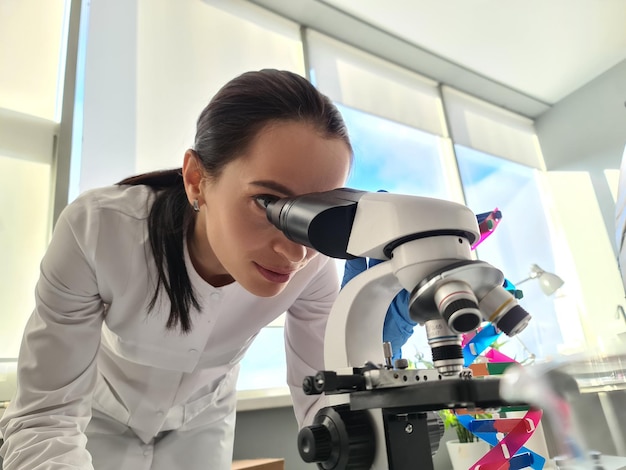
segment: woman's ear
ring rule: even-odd
[[[198,156],[194,150],[189,149],[185,152],[182,173],[185,189],[189,203],[193,205],[194,201],[202,202],[201,184],[204,176],[203,169]]]

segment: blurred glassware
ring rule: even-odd
[[[541,408],[547,421],[546,436],[550,444],[550,457],[559,469],[577,470],[581,469],[606,470],[626,469],[626,343],[615,340],[600,350],[562,358],[551,362],[528,366],[515,365],[508,368],[501,378],[500,392],[503,399],[511,402],[524,403]]]

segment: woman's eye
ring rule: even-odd
[[[270,203],[275,201],[279,199],[278,197],[271,195],[259,195],[254,197],[255,201],[262,209],[266,209]]]

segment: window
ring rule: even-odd
[[[311,80],[319,89],[337,103],[416,128],[432,134],[447,137],[442,103],[436,82],[397,66],[389,62],[342,43],[308,28],[305,33]]]
[[[0,85],[0,108],[15,110],[23,114],[58,122],[60,117],[60,100],[63,82],[66,27],[69,4],[66,0],[50,0],[43,2],[36,0],[3,0],[0,12]]]
[[[240,391],[249,390],[272,389],[287,387],[286,376],[286,361],[284,341],[284,329],[279,321],[273,326],[269,326],[262,329],[254,340],[241,362],[241,371],[237,386]]]
[[[67,32],[68,4],[65,0],[53,0],[42,2],[35,0],[5,0],[0,10],[0,206],[0,244],[3,248],[0,269],[0,310],[6,313],[0,333],[0,358],[17,358],[24,325],[34,306],[33,289],[39,274],[39,263],[48,243],[51,224],[52,167],[55,137],[58,133],[64,69],[65,39]]]
[[[306,30],[311,77],[316,86],[335,101],[343,115],[350,133],[355,153],[355,164],[347,186],[372,191],[383,190],[407,194],[440,198],[463,203],[463,196],[451,142],[448,136],[440,93],[437,83],[312,30]],[[424,329],[418,326],[413,336],[403,348],[403,356],[410,358],[431,356]],[[343,262],[337,261],[340,278],[343,274]]]
[[[0,263],[0,307],[5,313],[0,330],[0,358],[17,358],[23,330],[27,319],[34,307],[33,291],[39,275],[39,262],[47,246],[49,235],[49,215],[51,176],[51,163],[9,157],[0,153],[0,205],[3,209],[0,216],[0,243],[2,247],[2,263]]]
[[[354,166],[347,185],[352,188],[370,191],[382,190],[399,193],[447,199],[451,197],[446,170],[452,157],[446,154],[440,138],[432,134],[349,107],[337,104],[349,130],[355,154]]]
[[[532,264],[537,264],[543,269],[558,274],[554,247],[564,244],[555,227],[558,222],[550,210],[550,198],[544,188],[545,167],[533,123],[533,121],[444,86],[442,90],[451,133],[454,139],[456,156],[467,205],[476,213],[490,211],[497,207],[502,211],[503,218],[494,234],[478,247],[477,256],[501,270],[507,279],[515,283],[528,277]],[[564,304],[562,300],[544,295],[539,288],[539,282],[526,282],[519,288],[525,293],[519,304],[534,317],[527,328],[516,338],[505,342],[503,349],[509,356],[522,360],[533,354],[539,359],[547,359],[561,353],[566,344],[578,341],[575,324],[578,320],[578,315],[570,315],[565,325],[559,312]]]
[[[451,133],[454,143],[492,155],[496,155],[511,161],[519,163],[534,168],[545,170],[545,166],[532,120],[495,106],[446,86],[442,86],[442,93]]]
[[[555,264],[552,251],[550,223],[545,211],[544,197],[537,180],[538,170],[459,145],[455,145],[458,163],[468,206],[477,213],[490,211],[498,207],[502,212],[502,219],[495,232],[477,248],[478,257],[501,270],[507,279],[514,284],[528,277],[533,262],[547,271],[555,272]],[[533,317],[527,328],[519,335],[522,342],[516,340],[506,341],[502,351],[519,361],[528,357],[531,351],[539,360],[559,355],[559,345],[564,344],[555,310],[554,298],[547,296],[541,292],[538,282],[528,282],[518,287],[524,292],[524,297],[519,302]]]
[[[221,86],[240,73],[261,68],[276,68],[289,70],[305,75],[299,26],[248,2],[218,0],[175,2],[164,0],[145,2],[135,0],[124,2],[92,2],[86,60],[84,103],[84,128],[80,179],[71,194],[77,194],[91,188],[112,184],[130,175],[153,170],[181,166],[185,150],[193,144],[196,120],[202,110]]]

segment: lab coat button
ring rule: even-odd
[[[164,416],[164,412],[163,411],[159,411],[155,414],[159,417],[163,417]]]
[[[189,349],[188,353],[189,352],[192,355],[196,355],[198,353],[197,349]]]
[[[210,294],[210,298],[215,301],[219,300],[221,296],[218,292],[214,292]]]

